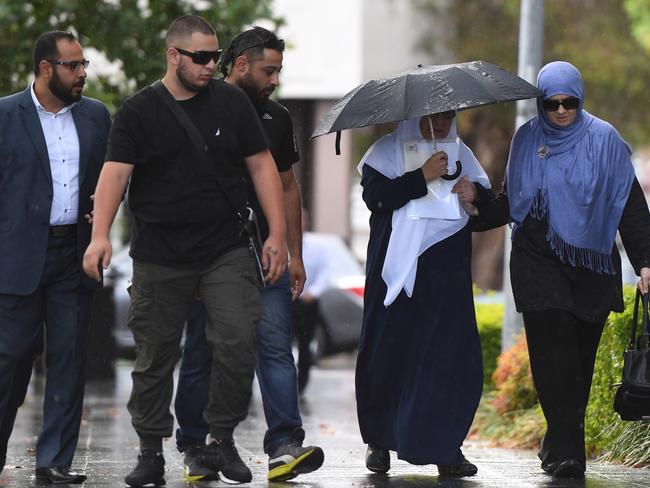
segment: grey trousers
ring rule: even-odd
[[[259,285],[254,260],[248,248],[238,248],[227,253],[201,269],[181,269],[134,261],[134,266],[128,324],[134,336],[136,353],[135,365],[132,373],[133,389],[127,406],[132,418],[132,425],[140,437],[171,437],[173,430],[173,418],[169,409],[173,393],[173,370],[180,356],[180,342],[190,303],[197,295],[204,301],[208,315],[206,337],[212,349],[213,355],[208,404],[204,412],[204,418],[209,425],[211,433],[220,437],[230,437],[237,424],[246,417],[251,394],[255,362],[255,333],[260,315],[260,302]]]

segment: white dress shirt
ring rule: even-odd
[[[77,223],[79,188],[79,144],[78,135],[71,110],[75,103],[66,106],[56,113],[47,112],[39,102],[34,91],[34,85],[32,82],[31,95],[37,110],[46,143],[51,171],[53,186],[53,198],[50,216],[50,225],[63,225]]]

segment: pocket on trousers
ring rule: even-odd
[[[136,337],[137,334],[138,325],[150,320],[150,312],[153,300],[152,294],[148,291],[141,289],[132,283],[127,289],[129,293],[131,301],[128,314],[128,326]]]

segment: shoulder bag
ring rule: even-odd
[[[637,289],[631,329],[631,336],[624,355],[624,364],[621,383],[617,390],[614,401],[614,409],[624,421],[650,420],[650,351],[649,347],[650,333],[649,315],[648,311],[649,303],[649,294],[644,295]],[[639,304],[642,301],[642,324],[640,334],[637,338],[637,328]]]
[[[265,274],[261,260],[263,243],[256,215],[254,210],[251,206],[247,205],[241,210],[233,203],[228,194],[217,180],[219,188],[235,211],[241,226],[240,235],[245,237],[254,256],[261,285],[265,286]],[[197,154],[203,163],[208,167],[214,163],[209,160],[207,153],[208,147],[199,131],[195,125],[162,83],[161,81],[156,81],[152,86],[153,90],[166,104],[183,127],[195,147]]]

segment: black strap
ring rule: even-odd
[[[208,169],[213,164],[208,155],[208,147],[198,129],[161,81],[157,81],[151,85],[154,91],[165,103],[175,116],[182,126],[195,147],[201,163]],[[224,195],[226,199],[236,212],[240,219],[242,219],[241,210],[233,203],[228,194],[222,186],[220,180],[216,179],[217,184],[220,190]]]
[[[335,147],[335,151],[336,155],[340,155],[341,153],[340,147],[341,137],[341,131],[337,131],[336,134]]]
[[[631,333],[630,341],[627,349],[637,349],[637,345],[643,348],[646,348],[650,339],[650,319],[649,314],[650,294],[642,294],[638,287],[636,291],[635,304],[633,314]],[[637,336],[638,311],[640,300],[642,303],[642,327],[640,341],[641,342],[637,343]]]

